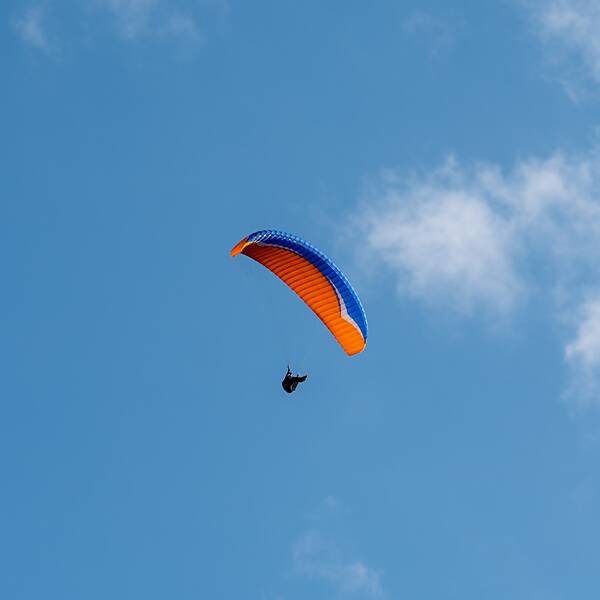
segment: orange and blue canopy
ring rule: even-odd
[[[307,242],[296,236],[276,230],[262,230],[251,234],[240,241],[231,251],[231,257],[241,253],[257,261],[270,270],[290,287],[314,312],[328,328],[348,355],[359,354],[366,347],[367,333],[367,322],[366,315],[359,298],[342,271],[324,254]]]

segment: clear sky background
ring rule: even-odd
[[[9,600],[186,599],[597,600],[600,596],[600,240],[600,11],[596,0],[405,0],[254,0],[10,0],[0,3],[0,360],[0,597]],[[336,259],[360,294],[370,322],[366,352],[348,359],[314,315],[272,275],[245,257],[229,258],[228,251],[244,235],[266,227],[297,233]],[[284,394],[279,385],[288,360],[310,378],[293,396]]]

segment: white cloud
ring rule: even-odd
[[[387,198],[389,205],[382,220],[374,213],[370,214],[370,229],[367,239],[368,244],[397,275],[400,290],[407,287],[414,296],[438,301],[442,296],[445,302],[451,299],[462,310],[470,310],[474,304],[484,303],[503,310],[511,307],[519,293],[520,284],[512,268],[510,243],[511,239],[509,224],[494,212],[478,195],[466,190],[434,188],[427,184],[411,191],[403,202],[394,190]]]
[[[566,346],[565,355],[572,370],[571,384],[565,395],[576,410],[584,409],[592,405],[600,403],[600,293],[596,293],[582,303],[577,313],[577,323],[575,335],[571,342]]]
[[[347,595],[360,595],[364,598],[380,598],[384,596],[381,584],[381,571],[375,570],[359,560],[345,561],[339,557],[339,550],[333,542],[324,538],[318,531],[312,530],[302,535],[293,546],[293,558],[295,570],[302,575],[327,582],[334,586],[341,593]]]
[[[591,79],[595,83],[600,83],[600,20],[600,3],[596,0],[525,0],[537,29],[549,50],[551,60],[558,62],[564,60],[570,54],[576,56],[583,66],[587,78]],[[576,83],[579,78],[579,68],[570,68],[562,77],[569,92],[576,91]]]
[[[361,248],[376,273],[383,268],[393,279],[399,292],[434,306],[464,314],[483,314],[504,318],[534,295],[548,301],[548,312],[571,312],[578,334],[567,348],[566,357],[576,378],[585,375],[588,391],[595,380],[590,374],[600,372],[600,303],[587,303],[584,310],[578,309],[584,291],[600,284],[600,243],[600,159],[594,152],[584,156],[569,156],[559,153],[547,159],[533,158],[521,161],[508,171],[487,163],[463,165],[451,158],[430,173],[404,173],[386,171],[372,183],[357,214],[350,225],[361,234],[365,244]],[[600,375],[596,385],[600,391]]]
[[[578,358],[584,368],[588,368],[596,366],[600,364],[600,296],[586,302],[582,308],[582,317],[577,332],[575,340],[568,345],[566,349],[566,357],[571,360]]]
[[[50,50],[50,45],[44,23],[44,10],[40,5],[26,9],[22,15],[14,20],[13,25],[15,30],[24,42],[36,49],[48,53]]]

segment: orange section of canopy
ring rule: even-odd
[[[337,294],[334,287],[324,274],[311,263],[291,250],[252,242],[248,243],[246,238],[238,243],[231,251],[231,256],[242,253],[257,261],[270,270],[283,281],[312,309],[334,336],[348,355],[353,355],[362,351],[366,344],[358,327],[342,316]]]

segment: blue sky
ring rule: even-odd
[[[10,0],[0,5],[0,191],[2,412],[0,416],[0,597],[14,599],[246,598],[260,600],[377,599],[596,600],[600,592],[600,272],[600,129],[600,11],[593,0],[304,2],[212,0]],[[369,317],[369,342],[365,353],[348,359],[316,318],[277,280],[246,257],[229,258],[228,251],[242,236],[265,227],[300,234],[334,258],[357,288]],[[278,385],[288,360],[310,378],[293,396],[287,397]]]

